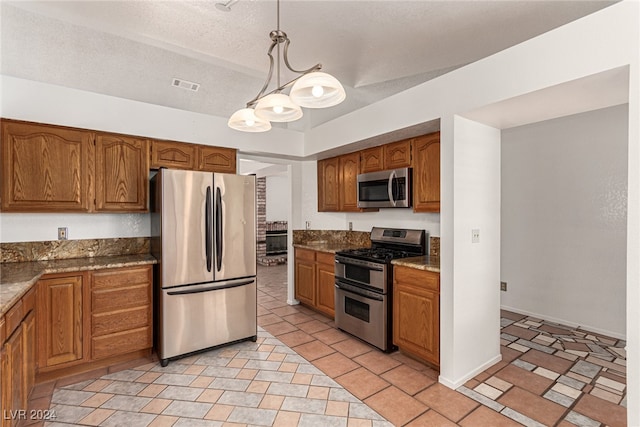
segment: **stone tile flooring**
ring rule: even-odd
[[[57,423],[111,426],[181,426],[185,425],[236,426],[270,425],[283,426],[514,426],[626,426],[626,356],[623,341],[508,312],[502,311],[501,349],[503,360],[477,376],[455,391],[437,383],[437,371],[399,352],[386,354],[336,329],[331,319],[304,307],[286,305],[286,270],[284,266],[258,267],[258,322],[261,328],[258,343],[246,342],[175,361],[163,369],[156,363],[135,363],[81,376],[38,385],[31,396],[30,409],[56,409]]]

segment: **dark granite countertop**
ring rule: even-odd
[[[0,263],[0,315],[4,315],[38,280],[42,275],[47,274],[83,271],[154,264],[158,262],[151,254],[137,254],[133,255],[103,256],[99,257],[64,259],[45,261]]]
[[[417,257],[411,257],[392,260],[392,264],[395,265],[401,266],[438,273],[440,273],[440,261],[439,257],[427,256],[419,256]]]

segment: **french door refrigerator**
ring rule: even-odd
[[[167,366],[169,359],[211,347],[245,339],[257,340],[256,241],[256,207],[255,176],[250,176],[179,170],[161,169],[152,179],[152,253],[157,257],[155,293],[156,333],[156,349],[162,366]]]

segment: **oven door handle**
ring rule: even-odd
[[[335,288],[341,290],[363,297],[379,301],[384,301],[383,296],[374,292],[341,282],[336,281]]]
[[[366,261],[354,260],[341,256],[336,256],[335,261],[336,264],[353,265],[366,268],[372,270],[380,271],[384,271],[384,266],[383,264],[368,262]]]

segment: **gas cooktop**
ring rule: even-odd
[[[370,238],[373,245],[369,248],[360,248],[341,251],[337,252],[336,255],[350,258],[382,263],[389,263],[394,259],[424,255],[427,249],[426,238],[426,232],[422,230],[392,229],[373,227],[371,233]]]
[[[347,256],[352,258],[375,261],[389,262],[393,259],[403,258],[407,257],[421,255],[418,253],[414,253],[406,251],[383,248],[360,248],[356,249],[351,249],[337,252],[337,255]]]

